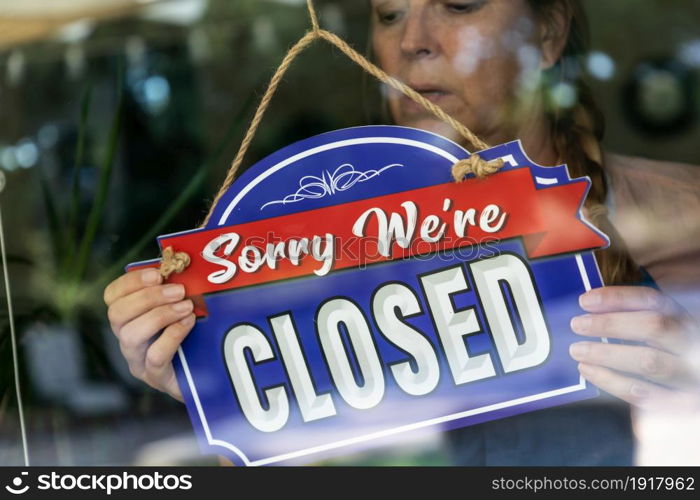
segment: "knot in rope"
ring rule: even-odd
[[[159,270],[164,279],[168,279],[172,273],[181,274],[190,264],[191,260],[189,255],[184,252],[175,252],[172,247],[168,247],[163,250],[161,265]]]
[[[454,164],[452,168],[452,174],[455,182],[459,183],[463,181],[466,175],[472,173],[478,178],[484,178],[499,171],[504,166],[504,161],[500,159],[490,161],[486,161],[477,154],[473,154],[469,157],[461,160]]]

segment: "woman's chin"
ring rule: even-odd
[[[412,119],[403,121],[398,125],[424,130],[442,136],[454,142],[463,143],[464,141],[460,134],[448,124],[435,118],[427,117],[421,117],[423,118]]]

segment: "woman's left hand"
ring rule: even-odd
[[[635,286],[610,286],[592,290],[580,296],[580,306],[589,313],[574,317],[571,322],[571,329],[578,334],[591,337],[603,337],[642,342],[643,346],[584,341],[571,344],[570,354],[579,363],[579,370],[582,376],[603,390],[632,404],[644,407],[678,405],[700,409],[700,373],[698,361],[698,324],[683,308],[670,298],[652,288]]]

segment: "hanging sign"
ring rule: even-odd
[[[584,220],[580,210],[590,185],[588,178],[570,179],[566,167],[540,167],[528,159],[517,141],[479,153],[486,160],[503,158],[506,166],[486,179],[469,178],[458,184],[451,179],[451,166],[470,153],[447,139],[427,132],[400,127],[376,126],[339,130],[307,139],[276,152],[241,175],[217,204],[206,228],[159,237],[159,246],[190,254],[191,265],[169,281],[185,284],[187,295],[195,301],[198,320],[175,357],[176,374],[194,427],[205,452],[224,454],[237,464],[307,463],[329,454],[392,443],[404,437],[469,425],[596,396],[597,391],[580,376],[567,348],[577,339],[569,327],[570,318],[579,313],[578,295],[603,284],[592,251],[608,244],[607,238]],[[158,265],[157,260],[132,265],[129,269]]]

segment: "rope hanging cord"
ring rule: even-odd
[[[211,216],[214,208],[232,184],[268,107],[284,76],[296,58],[316,40],[323,39],[336,47],[350,59],[379,81],[402,93],[426,109],[439,119],[448,124],[470,143],[478,151],[488,149],[489,145],[479,138],[465,126],[405,83],[389,75],[352,48],[349,44],[333,33],[320,28],[317,14],[312,0],[306,0],[312,27],[288,52],[274,74],[250,124],[237,153],[218,192],[212,201],[210,210],[201,227],[205,227]],[[473,154],[468,158],[457,162],[452,168],[452,175],[456,182],[461,182],[467,174],[471,173],[480,179],[496,172],[504,165],[503,160],[486,161],[477,154]],[[183,265],[184,259],[181,252],[175,252],[170,248],[165,248],[160,271],[166,280],[173,272],[182,272],[190,263]],[[177,255],[180,260],[176,264],[172,261]]]

